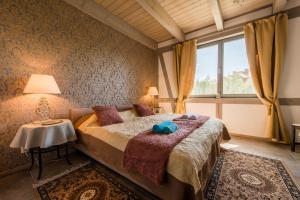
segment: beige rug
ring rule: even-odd
[[[296,183],[282,162],[278,160],[244,153],[229,150],[225,150],[217,161],[211,178],[207,187],[205,195],[208,200],[216,199],[214,200],[249,199],[269,199],[271,200],[276,199],[287,200],[291,199],[300,200],[300,192]]]

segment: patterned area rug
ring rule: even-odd
[[[37,191],[41,200],[121,200],[158,199],[150,193],[117,174],[111,170],[98,163],[94,161],[91,163],[73,171],[56,179],[37,187]]]
[[[215,200],[244,199],[282,199],[286,200],[291,199],[300,200],[300,192],[295,182],[281,161],[264,157],[233,151],[225,150],[218,159],[205,193],[206,199],[210,200],[215,199]]]

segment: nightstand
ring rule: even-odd
[[[297,131],[298,130],[300,130],[300,124],[293,123],[292,125],[293,131],[292,136],[291,147],[291,151],[295,152],[295,146],[296,144],[300,144],[300,143],[296,143]]]
[[[49,152],[55,150],[57,151],[57,157],[60,158],[60,154],[59,150],[61,145],[65,145],[66,155],[66,160],[70,165],[71,163],[68,158],[68,142],[74,141],[77,139],[76,134],[71,121],[67,119],[63,119],[60,123],[49,125],[44,125],[33,123],[25,124],[20,127],[17,132],[13,140],[10,145],[10,147],[15,148],[21,148],[22,153],[26,152],[30,152],[31,156],[31,164],[30,171],[34,164],[34,154],[38,154],[38,159],[39,173],[37,179],[40,179],[42,172],[42,153]]]

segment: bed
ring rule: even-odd
[[[150,128],[155,124],[167,120],[172,120],[181,115],[173,114],[161,114],[144,117],[137,117],[131,106],[117,107],[120,114],[125,122],[102,127],[98,126],[96,117],[93,113],[92,109],[86,108],[74,109],[70,111],[70,118],[74,123],[79,138],[75,148],[103,164],[147,190],[162,199],[172,200],[193,199],[204,199],[204,191],[213,169],[216,160],[220,152],[220,143],[223,139],[227,140],[230,139],[226,128],[220,120],[211,118],[207,121],[199,128],[194,131],[187,137],[177,144],[170,154],[166,169],[167,173],[165,182],[160,185],[155,184],[140,174],[126,169],[122,165],[124,153],[128,141],[136,135]]]

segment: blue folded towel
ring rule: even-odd
[[[163,128],[163,133],[166,133],[167,134],[176,132],[177,128],[178,130],[178,125],[174,123],[170,124],[167,126]]]
[[[152,129],[154,131],[152,132],[161,133],[171,133],[175,132],[178,128],[177,124],[171,121],[164,121],[164,122],[154,125]]]

